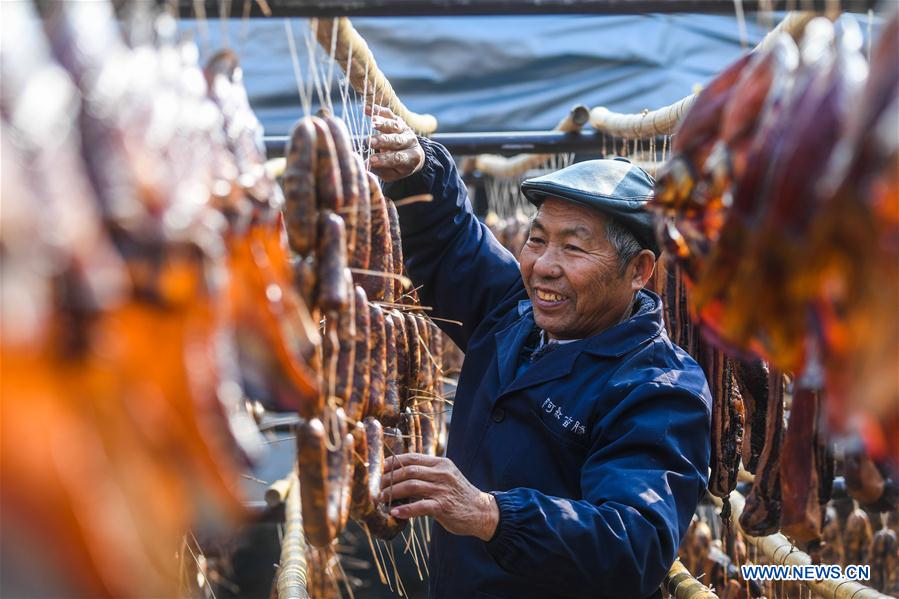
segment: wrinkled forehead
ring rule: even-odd
[[[562,199],[554,197],[547,197],[540,205],[531,219],[531,227],[552,233],[563,234],[576,234],[581,237],[605,236],[605,216],[596,210]]]

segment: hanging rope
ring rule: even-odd
[[[397,96],[390,83],[377,66],[374,56],[365,41],[352,26],[347,17],[341,17],[336,20],[329,18],[320,20],[314,28],[319,44],[327,51],[333,50],[332,57],[347,74],[351,86],[368,101],[379,95],[381,104],[389,108],[419,134],[427,135],[433,133],[437,128],[437,120],[433,115],[410,112]]]
[[[610,135],[629,139],[653,137],[672,134],[683,117],[695,101],[697,94],[692,94],[666,107],[651,111],[647,110],[637,114],[616,113],[602,106],[594,107],[590,112],[590,125],[596,129]],[[763,50],[769,47],[780,33],[786,33],[795,38],[799,37],[809,21],[817,15],[817,13],[800,11],[788,13],[785,17],[756,47],[753,51]]]
[[[495,177],[517,177],[529,170],[538,167],[551,158],[552,154],[521,154],[511,157],[507,157],[491,154],[484,154],[477,157],[475,163],[475,168],[485,174]],[[584,105],[576,105],[554,129],[558,131],[569,132],[577,132],[589,121],[589,111]]]

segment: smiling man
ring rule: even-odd
[[[666,337],[660,297],[643,289],[653,271],[658,252],[649,215],[642,210],[654,183],[645,172],[624,160],[590,160],[524,183],[521,191],[538,207],[519,264],[475,217],[451,156],[440,145],[414,136],[390,111],[375,107],[372,170],[384,179],[386,196],[395,199],[429,193],[434,201],[399,207],[407,271],[436,317],[464,323],[460,326],[437,321],[466,354],[455,397],[446,458],[409,454],[389,459],[385,467],[383,498],[409,501],[394,508],[396,517],[434,516],[430,565],[430,597],[594,597],[640,598],[656,596],[707,483],[711,397],[700,366]]]

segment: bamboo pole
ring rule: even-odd
[[[745,505],[745,498],[739,493],[735,491],[729,494],[731,510],[731,521],[734,527],[742,532],[747,542],[755,546],[774,563],[784,565],[806,566],[812,564],[811,556],[795,548],[794,544],[787,537],[780,533],[762,537],[754,537],[745,533],[740,526],[739,519]],[[896,599],[864,585],[845,578],[816,581],[802,581],[804,585],[824,599]],[[720,507],[724,504],[719,498],[709,495],[714,503]]]
[[[508,157],[492,154],[484,154],[476,157],[475,162],[475,168],[485,174],[495,177],[516,177],[540,165],[550,158],[551,154],[520,154],[512,157]],[[577,132],[589,121],[589,111],[584,105],[576,105],[559,123],[553,130],[567,132]]]
[[[673,599],[718,599],[718,596],[707,587],[700,583],[686,568],[677,558],[665,578],[663,584]]]
[[[302,520],[299,483],[295,471],[290,475],[290,483],[285,502],[285,529],[281,547],[281,555],[277,578],[277,591],[278,599],[308,599],[307,584],[307,566],[305,554],[306,548]]]
[[[319,19],[314,27],[317,39],[326,52],[330,52],[333,46],[334,52],[333,58],[347,75],[351,86],[368,101],[375,99],[405,121],[417,133],[425,135],[433,133],[437,128],[437,119],[432,115],[411,112],[400,100],[388,80],[378,67],[374,57],[365,40],[353,27],[347,17],[340,17],[336,19],[331,18]],[[333,37],[336,28],[336,43]]]
[[[637,114],[616,113],[603,106],[594,107],[590,112],[590,123],[592,127],[607,134],[628,139],[653,137],[673,134],[681,120],[691,107],[698,94],[692,94],[668,106],[651,111],[645,110]],[[786,33],[795,38],[799,37],[809,21],[817,15],[813,12],[795,11],[788,14],[752,51],[764,50],[771,45],[780,33]]]
[[[271,508],[275,508],[285,502],[293,481],[293,473],[289,476],[274,482],[267,488],[264,494],[264,499],[267,505]]]

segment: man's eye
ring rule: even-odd
[[[543,239],[539,237],[531,236],[528,240],[529,243],[538,244],[542,245],[545,241]]]
[[[584,250],[579,247],[569,244],[568,244],[564,246],[565,251],[583,252]]]

